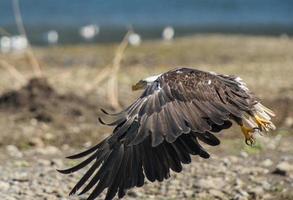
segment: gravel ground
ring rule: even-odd
[[[256,153],[242,150],[237,153],[229,153],[231,146],[227,148],[228,142],[224,141],[222,146],[211,149],[212,157],[206,161],[195,156],[191,165],[185,165],[183,172],[179,174],[172,173],[171,178],[161,183],[151,183],[147,182],[142,188],[136,188],[129,191],[125,199],[196,199],[200,200],[219,199],[231,199],[235,200],[256,199],[292,199],[293,195],[292,191],[293,187],[293,157],[292,136],[276,137],[272,138],[258,138],[267,146]],[[81,150],[71,149],[65,147],[61,150],[53,146],[48,146],[41,148],[36,148],[21,152],[15,146],[9,145],[2,149],[0,172],[0,199],[5,200],[13,200],[17,199],[21,200],[42,199],[52,200],[57,199],[86,199],[86,196],[78,197],[68,197],[68,193],[77,181],[81,174],[76,174],[67,176],[59,174],[56,169],[64,168],[73,164],[62,158],[69,154]]]

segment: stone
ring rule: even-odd
[[[244,183],[241,179],[237,178],[235,182],[235,188],[239,188],[238,189],[243,187]]]
[[[266,181],[263,181],[262,184],[263,189],[269,191],[271,188],[271,184]]]
[[[259,187],[253,187],[250,189],[249,194],[251,194],[252,198],[255,199],[256,199],[257,196],[262,196],[264,192],[263,188],[258,186]]]
[[[241,157],[246,158],[248,157],[248,153],[244,151],[241,151],[240,154]]]
[[[3,191],[1,192],[6,191],[10,188],[10,184],[9,183],[4,181],[0,181],[0,191]]]
[[[276,168],[280,169],[281,170],[288,171],[286,172],[293,171],[293,164],[289,164],[291,163],[284,161],[280,163],[279,163]]]
[[[273,174],[284,176],[287,176],[288,174],[293,172],[293,165],[285,161],[281,162],[277,165],[275,169],[272,173]]]
[[[195,192],[192,190],[186,190],[183,192],[184,196],[184,197],[189,198],[190,198],[195,196]]]
[[[235,200],[248,200],[249,195],[246,191],[241,189],[237,189],[236,192],[237,192],[232,199]]]
[[[35,138],[31,138],[29,142],[29,144],[35,147],[43,147],[44,145],[44,143],[42,139],[38,137],[33,137]]]
[[[248,197],[242,196],[240,194],[236,194],[232,199],[233,200],[248,200]]]
[[[13,157],[19,158],[23,157],[22,151],[21,153],[18,148],[16,146],[12,145],[7,145],[6,148],[8,154]]]
[[[51,161],[49,160],[43,159],[39,159],[38,162],[41,166],[50,166],[51,165]]]
[[[35,151],[37,152],[44,155],[52,155],[59,154],[60,152],[60,151],[57,147],[51,146],[45,146],[47,147],[39,148]]]
[[[213,189],[209,190],[209,192],[212,196],[217,198],[218,199],[227,199],[226,195],[221,191],[219,190],[218,190]]]
[[[63,166],[63,162],[62,159],[52,159],[51,161],[51,165],[59,167],[62,167]]]
[[[229,166],[231,163],[231,162],[228,158],[224,158],[223,161],[223,162],[225,166]]]
[[[128,191],[127,194],[128,196],[132,197],[136,198],[134,197],[138,197],[138,196],[136,192],[131,190],[132,191]]]
[[[272,170],[272,174],[283,176],[287,176],[287,172],[283,170],[276,168],[273,172]]]
[[[237,163],[239,161],[238,157],[234,156],[229,156],[229,160],[233,163]]]
[[[201,179],[197,182],[197,186],[200,188],[209,189],[222,189],[220,188],[224,187],[225,183],[222,178],[216,178],[208,177],[205,179]]]
[[[269,167],[273,165],[273,161],[270,159],[265,159],[265,160],[261,162],[261,166],[265,167]]]
[[[284,123],[286,127],[292,127],[293,125],[293,117],[287,117]]]
[[[249,167],[247,168],[242,168],[241,171],[242,169],[241,173],[246,174],[253,175],[253,176],[262,174],[266,174],[269,173],[269,170],[261,167]]]
[[[44,139],[48,141],[51,140],[53,140],[55,138],[55,137],[56,136],[51,133],[48,133],[44,134]]]

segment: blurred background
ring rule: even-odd
[[[126,29],[131,25],[145,39],[156,39],[161,37],[161,31],[167,26],[172,26],[176,31],[176,36],[182,36],[191,35],[195,33],[230,33],[257,35],[273,35],[277,36],[283,34],[291,35],[293,32],[292,23],[293,25],[293,3],[289,0],[245,0],[198,0],[194,1],[190,0],[183,1],[173,0],[152,0],[146,1],[130,0],[126,3],[122,1],[112,0],[106,1],[96,0],[88,0],[86,4],[82,1],[78,0],[74,0],[70,2],[54,0],[41,2],[37,0],[24,0],[20,5],[30,41],[34,44],[45,45],[44,34],[51,30],[57,31],[59,35],[59,42],[63,44],[81,43],[83,41],[79,34],[79,30],[84,26],[91,24],[100,28],[99,35],[92,41],[99,42],[107,42],[120,41],[122,38]],[[13,7],[10,0],[1,0],[0,5],[1,9],[0,18],[1,27],[12,33],[17,33],[15,25],[15,18],[13,14]]]
[[[71,188],[81,175],[69,176],[61,176],[55,169],[76,164],[63,158],[97,143],[111,133],[112,129],[98,123],[98,117],[104,117],[100,109],[116,112],[128,106],[140,95],[140,91],[132,92],[130,86],[143,78],[164,72],[179,66],[187,66],[207,71],[240,76],[265,105],[275,111],[276,116],[273,120],[278,129],[272,133],[264,136],[258,136],[256,145],[248,148],[238,127],[222,132],[218,135],[222,142],[220,146],[207,148],[212,156],[208,161],[195,157],[193,164],[185,166],[181,174],[172,173],[172,177],[163,183],[148,184],[144,187],[131,190],[125,199],[197,199],[201,200],[218,199],[244,200],[249,199],[293,199],[293,75],[293,0],[152,0],[146,1],[90,0],[86,1],[76,0],[0,0],[0,199],[68,199],[67,195]]]

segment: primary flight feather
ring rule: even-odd
[[[135,186],[139,187],[143,185],[146,177],[149,181],[162,181],[170,176],[170,169],[176,172],[182,172],[182,164],[187,164],[191,162],[191,155],[198,155],[203,158],[210,158],[208,152],[201,146],[201,142],[214,146],[220,144],[219,139],[213,134],[232,126],[232,121],[239,125],[245,138],[245,142],[251,146],[254,142],[254,133],[268,131],[276,128],[270,119],[274,112],[262,105],[259,101],[249,90],[244,82],[239,77],[224,75],[187,68],[179,68],[159,75],[150,77],[140,81],[133,86],[133,90],[144,89],[142,95],[127,108],[118,114],[110,114],[103,110],[103,112],[113,117],[113,122],[106,125],[115,126],[112,134],[95,146],[81,153],[68,157],[70,159],[86,158],[81,163],[68,169],[59,171],[65,174],[73,173],[90,164],[90,167],[69,194],[83,194],[90,191],[87,200],[93,200],[107,188],[105,200],[111,200],[117,195],[122,198],[127,190]],[[100,118],[101,123],[105,124]]]

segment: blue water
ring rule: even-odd
[[[281,33],[293,34],[293,0],[69,0],[20,0],[22,14],[25,24],[30,36],[36,43],[41,42],[41,33],[50,29],[57,29],[60,33],[64,35],[63,42],[78,42],[78,38],[77,31],[79,26],[92,23],[100,25],[101,29],[101,34],[97,40],[104,41],[113,41],[121,38],[127,26],[132,25],[132,27],[146,37],[159,37],[162,26],[171,25],[175,27],[177,35],[190,34],[200,32],[213,32],[255,34],[283,34]],[[11,0],[0,0],[0,27],[3,27],[13,32],[15,26],[11,3]]]

